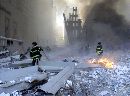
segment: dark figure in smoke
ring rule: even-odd
[[[102,55],[103,51],[102,45],[101,42],[98,42],[97,49],[96,47],[96,52],[100,57]]]
[[[44,51],[43,50],[42,48],[38,46],[36,42],[33,42],[32,44],[33,46],[30,52],[30,56],[33,60],[32,63],[34,67],[36,63],[37,66],[38,64],[38,63],[42,56],[40,53],[40,51]]]

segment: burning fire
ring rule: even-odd
[[[95,59],[89,60],[89,63],[92,64],[99,64],[107,68],[113,68],[113,65],[114,63],[106,58],[102,58],[98,60]]]

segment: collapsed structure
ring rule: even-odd
[[[67,34],[69,44],[73,44],[77,42],[83,41],[85,38],[86,34],[83,32],[82,27],[82,21],[80,18],[79,20],[78,11],[77,7],[73,7],[73,12],[71,13],[69,13],[69,17],[68,19],[64,13],[63,14],[64,20],[66,32]]]

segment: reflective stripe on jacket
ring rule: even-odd
[[[31,50],[30,53],[30,57],[33,59],[37,59],[41,58],[42,54],[41,56],[40,51],[44,51],[43,50],[42,48],[38,46],[34,46]]]

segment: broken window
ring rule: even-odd
[[[9,46],[13,45],[13,41],[11,40],[7,40],[7,45]]]
[[[5,17],[5,37],[9,37],[9,29],[10,21],[8,17]]]
[[[10,40],[7,40],[7,45],[10,46]]]
[[[16,38],[17,36],[17,23],[15,22],[13,22],[13,38]]]

